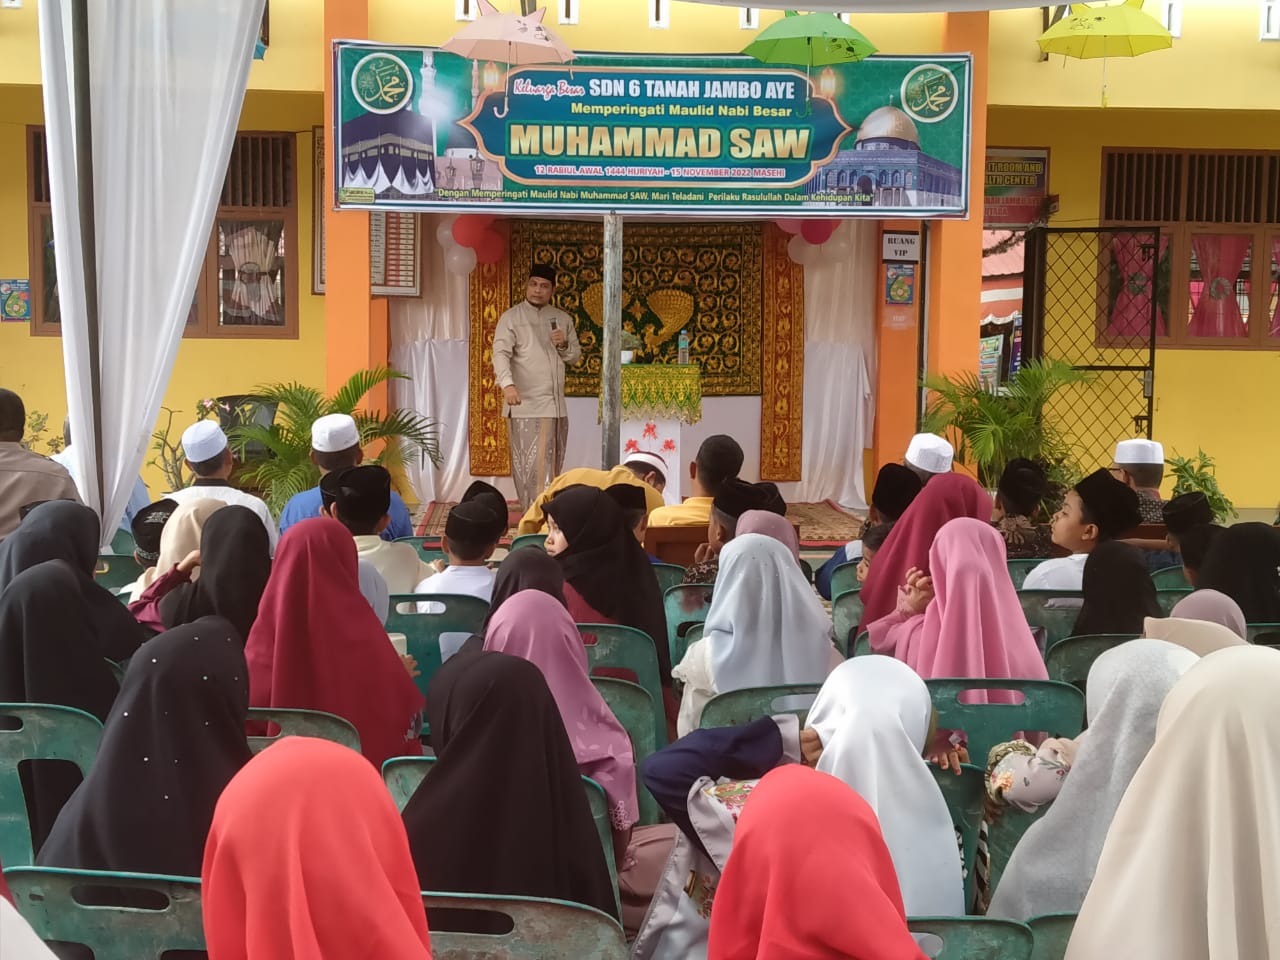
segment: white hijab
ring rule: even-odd
[[[703,636],[709,655],[711,677],[716,693],[769,685],[822,682],[829,672],[833,647],[833,624],[788,548],[776,539],[760,534],[744,534],[727,543],[719,555],[719,570]]]
[[[0,957],[4,960],[56,960],[55,956],[8,900],[0,896]]]
[[[808,714],[806,725],[817,732],[824,745],[817,769],[843,780],[872,807],[897,872],[907,916],[958,916],[964,914],[963,870],[952,820],[939,787],[922,754],[931,725],[932,701],[925,683],[910,667],[893,657],[871,655],[847,661],[830,673]]]
[[[1280,956],[1280,833],[1280,697],[1280,652],[1246,645],[1219,650],[1194,665],[1169,693],[1158,718],[1155,741],[1129,785],[1111,823],[1092,884],[1086,896],[1066,954],[1066,960],[1096,960],[1101,957],[1157,957],[1163,960],[1252,960]]]
[[[1112,819],[1131,779],[1153,744],[1159,710],[1171,688],[1200,657],[1186,648],[1160,640],[1138,639],[1119,645],[1098,657],[1089,672],[1086,685],[1088,735],[1082,738],[1075,761],[1055,801],[1043,818],[1031,826],[1014,849],[986,915],[1020,921],[1046,913],[1078,911],[1088,890]]]

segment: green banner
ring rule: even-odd
[[[971,62],[969,56],[881,57],[815,69],[769,64],[744,57],[580,55],[572,64],[519,66],[469,60],[434,48],[334,42],[336,204],[347,208],[473,212],[478,205],[497,213],[621,210],[639,213],[685,213],[710,207],[719,215],[763,217],[895,217],[964,216],[968,202]]]

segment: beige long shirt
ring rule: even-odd
[[[20,523],[19,509],[35,501],[66,499],[80,502],[78,491],[67,470],[50,459],[28,451],[17,442],[0,442],[0,541],[15,529]]]
[[[518,418],[555,418],[568,416],[565,401],[565,366],[577,364],[582,355],[572,317],[553,306],[535,307],[526,300],[506,311],[498,321],[493,344],[493,363],[496,380],[500,390],[514,384],[522,399],[520,406],[508,408],[504,402],[503,415]],[[562,348],[556,348],[551,341],[551,322],[554,318],[558,330],[565,332],[566,342]]]

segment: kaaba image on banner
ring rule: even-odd
[[[769,307],[764,301],[762,278],[766,269],[762,222],[739,223],[628,223],[624,225],[622,314],[623,328],[641,341],[635,363],[676,363],[680,331],[688,331],[691,361],[701,366],[703,396],[759,395],[761,391],[761,340]],[[526,279],[532,264],[553,264],[559,274],[554,303],[574,318],[584,359],[566,371],[566,395],[592,397],[599,395],[604,288],[603,282],[602,229],[600,222],[521,220],[512,223],[510,284],[512,304],[524,300]]]

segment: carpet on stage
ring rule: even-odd
[[[839,508],[829,501],[818,503],[789,503],[787,516],[800,525],[801,546],[813,548],[842,546],[860,536],[863,523],[862,519]],[[433,502],[427,506],[421,520],[417,525],[417,536],[437,539],[443,535],[448,513],[453,504]],[[503,542],[508,542],[521,515],[518,503],[509,502],[509,531]]]

